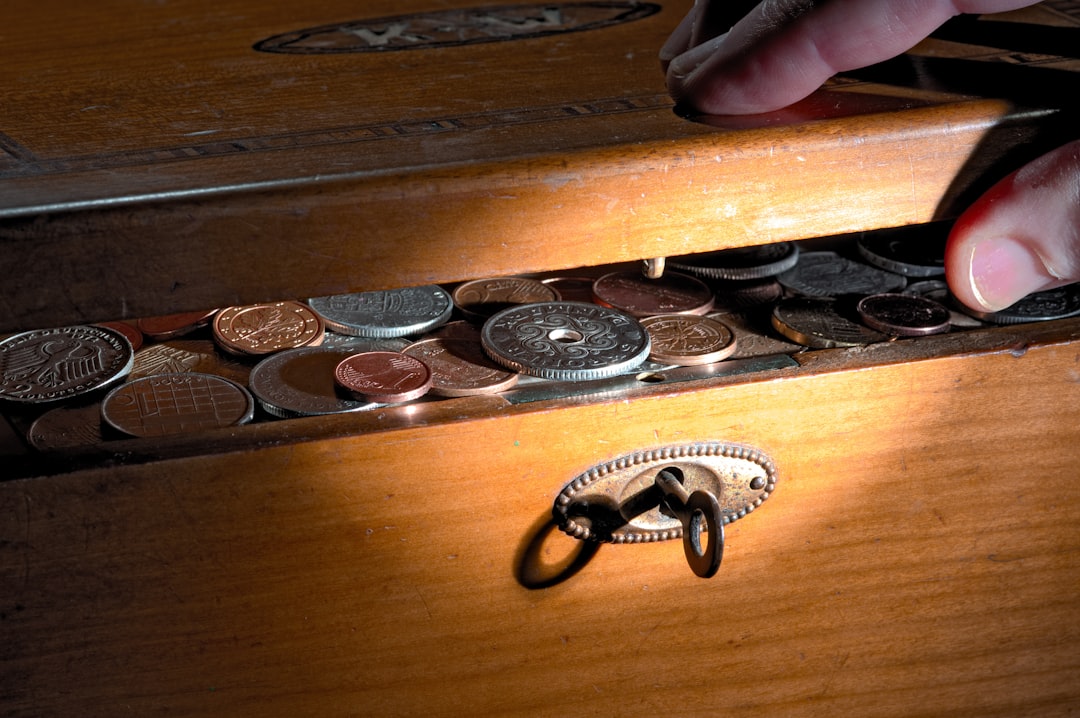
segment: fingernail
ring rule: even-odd
[[[1041,290],[1053,282],[1040,258],[1024,244],[1009,237],[998,237],[980,241],[972,250],[970,265],[970,280],[975,297],[987,311],[998,311],[1012,305],[1030,293]]]

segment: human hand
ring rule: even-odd
[[[749,114],[775,110],[805,97],[836,73],[883,61],[912,47],[949,18],[960,13],[993,13],[1035,4],[1029,0],[762,0],[726,32],[724,0],[699,0],[660,51],[670,93],[678,102],[709,114]],[[965,304],[983,311],[999,311],[1027,294],[1080,280],[1080,144],[1078,140],[1055,150],[1002,180],[959,217],[950,236],[946,253],[947,280],[954,295]]]

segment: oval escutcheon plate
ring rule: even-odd
[[[675,474],[688,492],[705,491],[715,496],[719,504],[721,521],[726,524],[743,517],[761,505],[774,492],[777,479],[775,465],[768,456],[756,448],[725,442],[701,442],[639,451],[592,467],[568,483],[556,498],[553,509],[554,518],[564,532],[576,538],[600,542],[633,543],[678,539],[683,536],[683,523],[665,506],[663,493],[656,485],[657,476],[665,470]]]

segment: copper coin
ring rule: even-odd
[[[334,370],[341,361],[355,353],[347,349],[320,347],[305,347],[278,352],[260,361],[252,370],[248,385],[261,406],[268,414],[280,418],[337,414],[369,409],[377,405],[345,396],[338,388],[334,378]]]
[[[324,325],[320,317],[310,308],[302,303],[294,301],[231,307],[221,310],[213,320],[214,337],[222,348],[232,353],[245,355],[263,355],[289,349],[321,344],[324,333]]]
[[[136,325],[143,334],[157,340],[163,340],[183,336],[203,327],[207,326],[216,313],[217,309],[180,313],[138,319]]]
[[[127,337],[115,330],[100,326],[72,326],[19,333],[0,341],[0,399],[27,404],[38,404],[78,397],[119,382],[127,375],[133,364],[133,351]]]
[[[137,351],[143,346],[144,340],[143,333],[135,326],[126,322],[120,321],[113,322],[100,322],[95,325],[112,329],[121,333],[128,339],[132,346],[133,351]]]
[[[252,367],[217,348],[214,342],[208,339],[172,339],[149,346],[135,353],[134,365],[128,379],[135,379],[157,374],[197,372],[225,377],[245,386]]]
[[[682,366],[689,366],[715,363],[727,358],[735,352],[737,344],[733,331],[720,321],[705,316],[672,314],[668,315],[658,315],[640,320],[651,337],[650,359],[657,362]]]
[[[195,432],[247,423],[254,417],[254,400],[250,393],[242,386],[224,378],[200,373],[157,374],[135,380],[114,389],[106,396],[101,405],[101,417],[106,424],[125,434],[138,437],[154,437]]]
[[[802,345],[789,342],[776,337],[774,332],[769,330],[771,326],[767,317],[761,317],[756,314],[749,314],[731,312],[711,313],[707,316],[722,322],[732,330],[736,338],[736,351],[729,357],[735,359],[801,352],[806,348]]]
[[[785,337],[806,347],[817,348],[853,347],[888,340],[888,336],[851,320],[837,309],[837,300],[803,297],[784,299],[774,307],[772,315],[772,326]]]
[[[367,401],[378,403],[399,403],[419,398],[428,392],[432,385],[432,372],[424,362],[412,356],[394,352],[366,352],[348,357],[338,364],[334,372],[334,378],[340,387]]]
[[[697,278],[673,272],[666,272],[660,279],[650,279],[635,271],[611,272],[597,279],[593,286],[593,296],[595,301],[603,306],[617,309],[638,318],[662,314],[688,314],[703,315],[712,309],[714,302],[713,291]]]
[[[463,283],[453,290],[452,296],[455,305],[468,317],[474,320],[486,319],[498,312],[511,306],[556,300],[560,299],[557,290],[535,279],[516,277],[504,277],[475,280]]]
[[[864,323],[868,326],[879,331],[898,336],[921,336],[946,332],[950,329],[950,311],[940,303],[926,297],[904,294],[884,293],[865,297],[858,302],[857,309]]]
[[[420,360],[430,368],[432,376],[431,395],[457,397],[497,393],[511,388],[518,382],[520,375],[502,368],[486,356],[478,339],[474,341],[436,337],[419,341],[405,349],[404,353]]]
[[[27,440],[36,450],[43,451],[99,445],[106,441],[102,433],[100,401],[88,404],[70,405],[61,406],[45,412],[32,423],[27,432]]]

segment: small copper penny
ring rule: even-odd
[[[288,349],[319,345],[323,339],[325,329],[322,319],[309,307],[297,301],[280,302],[231,307],[221,310],[213,320],[214,338],[225,351],[243,355],[265,355]]]
[[[157,340],[163,340],[183,336],[203,327],[207,326],[216,313],[217,309],[180,313],[138,319],[136,325],[143,334]]]
[[[334,377],[339,386],[356,396],[370,402],[389,404],[409,401],[423,396],[432,387],[432,372],[425,363],[415,357],[395,352],[367,352],[350,356],[339,363],[335,368]]]
[[[419,341],[404,349],[404,353],[421,360],[430,368],[432,375],[432,386],[429,392],[433,395],[451,397],[471,396],[501,392],[513,387],[519,380],[520,374],[502,368],[487,357],[478,338],[474,340],[443,338],[436,337]]]
[[[704,315],[712,309],[714,302],[713,292],[707,285],[694,277],[673,272],[667,272],[659,279],[650,279],[635,271],[612,272],[597,279],[593,286],[594,301],[603,306],[620,310],[637,318],[663,314],[685,314]]]
[[[254,399],[244,387],[224,378],[200,373],[154,374],[125,384],[111,391],[101,403],[101,416],[105,423],[122,433],[138,437],[161,436],[193,432],[248,423],[254,416]]]
[[[658,315],[640,320],[652,339],[649,359],[660,363],[687,366],[715,363],[727,358],[735,352],[737,344],[733,331],[720,321],[705,316],[672,314],[668,315]]]
[[[489,318],[499,311],[512,306],[542,302],[560,300],[560,295],[556,289],[537,280],[519,277],[503,277],[473,280],[464,283],[455,288],[452,294],[454,303],[464,315],[472,320],[481,320]]]
[[[100,326],[115,330],[126,336],[132,346],[133,351],[137,351],[143,346],[144,340],[143,334],[135,325],[120,321],[112,322],[100,322],[95,325]]]
[[[950,312],[948,308],[933,300],[922,296],[891,293],[883,293],[865,297],[858,302],[857,310],[864,323],[868,326],[884,333],[897,336],[921,336],[946,332],[950,329]]]

